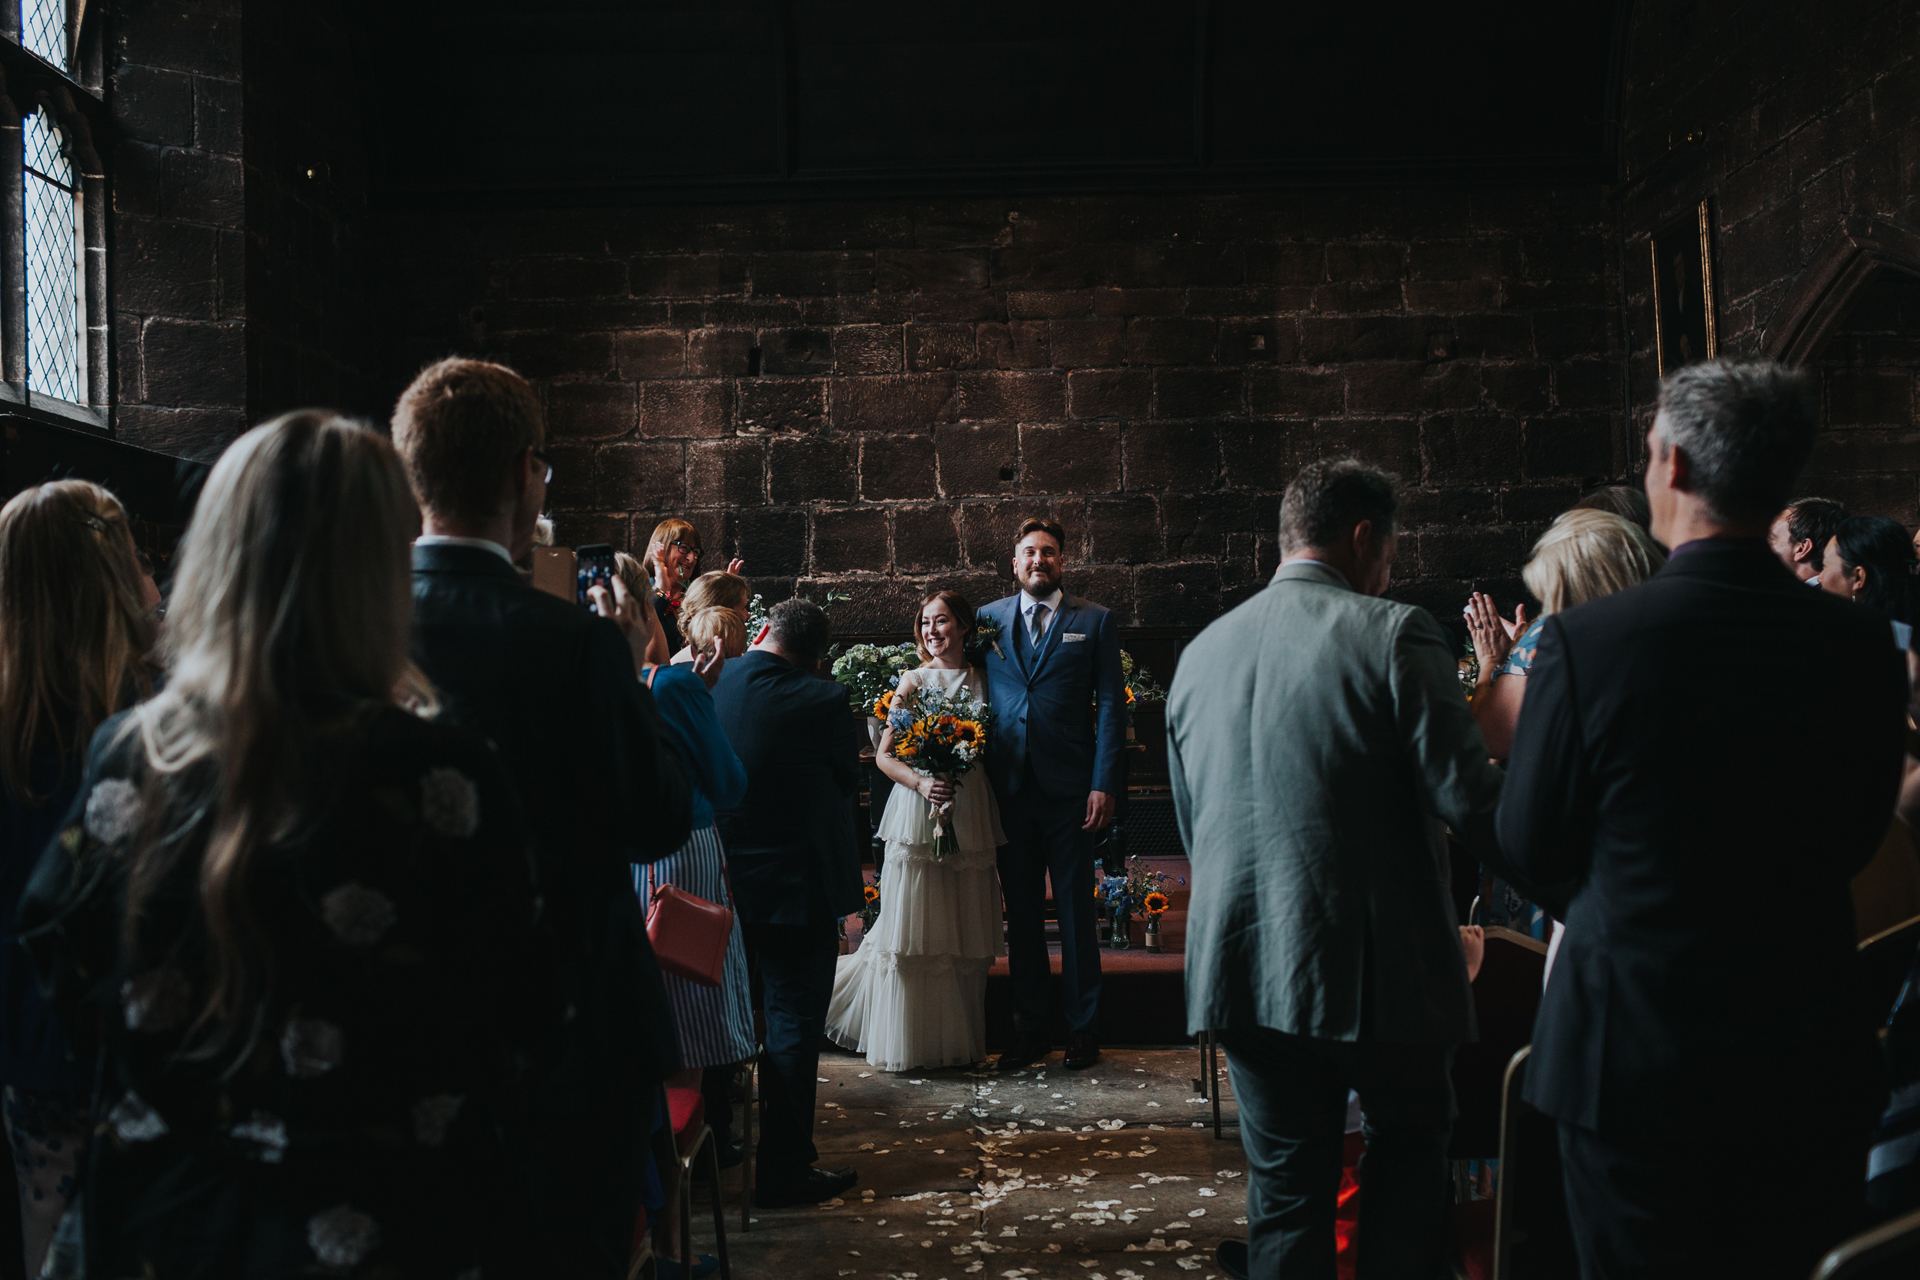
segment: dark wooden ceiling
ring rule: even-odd
[[[487,192],[504,201],[739,199],[1226,187],[1418,180],[1557,182],[1610,180],[1620,40],[1627,0],[1477,0],[1469,5],[1262,0],[971,0],[965,4],[862,0],[417,0],[402,6],[360,0],[355,56],[376,195],[405,203]]]

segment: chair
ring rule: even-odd
[[[1451,1075],[1459,1112],[1447,1152],[1456,1162],[1494,1157],[1501,1142],[1503,1082],[1515,1053],[1529,1044],[1541,999],[1547,944],[1499,925],[1487,928],[1483,964],[1472,986],[1479,1036],[1477,1042],[1460,1045],[1455,1052]]]
[[[1920,1211],[1915,1211],[1852,1237],[1826,1254],[1813,1272],[1813,1280],[1892,1280],[1920,1274]]]
[[[693,1167],[704,1152],[710,1180],[716,1247],[722,1280],[731,1280],[730,1261],[725,1235],[724,1214],[720,1185],[717,1140],[711,1128],[705,1123],[704,1098],[699,1088],[666,1088],[671,1126],[680,1163],[679,1230],[681,1255],[689,1264],[696,1255],[692,1242]]]
[[[1217,1141],[1222,1139],[1222,1122],[1218,1083],[1219,1075],[1219,1045],[1216,1034],[1210,1030],[1203,1030],[1198,1034],[1197,1043],[1200,1059],[1200,1075],[1194,1078],[1194,1086],[1202,1098],[1210,1100],[1212,1107],[1214,1137]]]
[[[1459,1271],[1471,1280],[1570,1280],[1580,1274],[1566,1209],[1556,1122],[1533,1109],[1521,1098],[1530,1046],[1515,1052],[1503,1079],[1498,1184],[1493,1202],[1475,1201],[1455,1205],[1455,1225],[1461,1253]]]
[[[756,1054],[741,1064],[735,1078],[738,1086],[742,1113],[742,1154],[741,1232],[750,1231],[752,1222],[751,1213],[755,1181],[755,1164],[756,1156],[754,1131],[759,1094],[758,1087],[759,1071],[764,1051],[756,1046]]]

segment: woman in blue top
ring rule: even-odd
[[[93,1069],[72,1059],[64,1030],[40,992],[17,936],[16,919],[25,884],[78,793],[87,745],[101,722],[152,691],[154,668],[149,659],[159,593],[140,565],[125,512],[110,492],[88,481],[66,480],[30,488],[0,509],[0,836],[0,1069],[6,1126],[19,1182],[26,1274],[38,1277],[48,1245],[74,1191],[75,1165],[86,1141]]]

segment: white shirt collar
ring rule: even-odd
[[[497,555],[511,566],[513,562],[512,557],[507,548],[491,540],[486,539],[449,535],[439,535],[423,534],[414,541],[416,546],[458,546],[485,549]]]
[[[1316,557],[1303,555],[1284,558],[1279,567],[1283,568],[1288,565],[1298,563],[1311,563],[1325,569],[1336,576],[1345,585],[1351,589],[1351,582],[1344,573],[1334,566]]]
[[[1045,605],[1049,611],[1049,618],[1058,614],[1063,596],[1063,591],[1057,586],[1050,595],[1044,598],[1036,599],[1023,590],[1021,594],[1021,616],[1029,622],[1037,605]]]

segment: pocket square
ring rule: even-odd
[[[1084,641],[1087,637],[1085,633],[1064,633],[1062,637],[1062,643],[1068,643]]]

